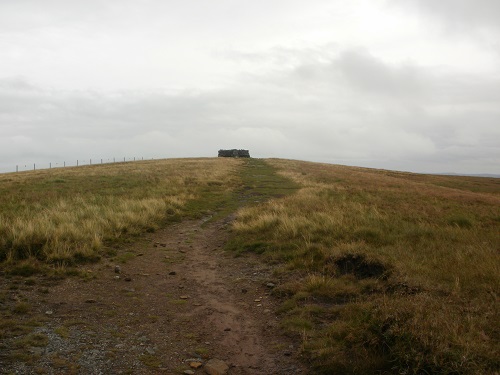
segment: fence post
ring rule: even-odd
[[[49,169],[51,169],[51,161],[49,164]]]
[[[115,163],[115,156],[113,159],[113,163]]]
[[[77,167],[79,165],[79,161],[77,159]]]
[[[103,159],[101,157],[101,164],[103,164]]]
[[[92,165],[92,159],[90,159],[90,163],[88,164]]]
[[[34,162],[34,169],[32,170],[36,170],[36,164]]]
[[[66,165],[65,164],[65,160],[64,163],[64,168]]]
[[[125,163],[126,159],[124,156],[124,161]]]
[[[18,165],[16,165],[16,172],[18,172]]]

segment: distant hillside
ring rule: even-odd
[[[439,173],[439,175],[457,176],[474,177],[497,178],[500,178],[500,174],[468,174],[450,173]]]

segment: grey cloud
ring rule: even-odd
[[[422,89],[421,83],[422,79],[421,74],[418,69],[410,65],[397,66],[391,67],[367,53],[356,51],[347,51],[341,55],[339,59],[334,62],[334,66],[338,68],[349,82],[361,89],[380,94],[386,93],[392,96],[409,95],[413,96],[419,95]]]
[[[498,21],[500,18],[500,2],[496,0],[477,0],[473,1],[469,0],[408,0],[404,1],[396,0],[390,0],[392,5],[400,6],[408,4],[421,11],[426,15],[430,15],[438,18],[444,22],[447,26],[457,30],[469,30],[472,28],[485,28],[500,29],[500,24]]]
[[[431,84],[434,77],[432,72],[425,68],[410,64],[388,64],[377,58],[364,49],[351,49],[334,53],[327,51],[323,56],[319,55],[314,59],[304,60],[299,57],[296,61],[301,61],[286,73],[283,73],[279,82],[290,87],[294,86],[306,95],[311,92],[331,96],[338,102],[344,102],[349,106],[358,106],[364,101],[371,102],[387,102],[388,99],[400,104],[406,100],[408,104],[425,101],[435,89]],[[358,100],[351,100],[355,95]]]
[[[384,165],[395,165],[395,159],[402,158],[415,165],[422,164],[419,170],[442,172],[439,161],[446,160],[460,170],[463,161],[470,157],[471,152],[481,155],[488,153],[489,157],[481,159],[478,155],[476,169],[497,171],[494,160],[499,160],[499,149],[500,129],[497,125],[500,118],[500,80],[494,76],[451,73],[439,68],[420,67],[415,65],[390,65],[365,52],[356,50],[343,52],[328,62],[320,61],[299,66],[273,81],[275,85],[285,87],[310,103],[308,114],[314,113],[317,124],[313,131],[304,130],[303,140],[315,138],[311,143],[321,145],[325,151],[329,142],[334,151],[330,151],[331,159],[344,155],[372,161],[384,159]],[[301,101],[296,108],[303,109]],[[303,125],[311,130],[311,125]],[[449,160],[446,155],[453,155]]]
[[[333,2],[329,0],[315,0],[306,5],[302,0],[260,0],[244,3],[225,0],[210,2],[112,0],[108,1],[18,0],[0,2],[0,169],[11,169],[16,163],[54,161],[58,158],[106,158],[137,154],[141,156],[213,156],[219,147],[248,147],[254,156],[274,156],[420,171],[499,172],[500,79],[493,50],[498,47],[499,1],[431,0]],[[443,24],[454,33],[436,33],[429,20],[440,28]],[[471,61],[454,62],[472,51]],[[461,38],[456,49],[450,44],[457,41],[449,36]],[[381,9],[384,3],[399,8]],[[442,48],[439,58],[431,56]],[[407,63],[394,62],[410,57]],[[422,17],[415,19],[416,8]]]
[[[389,64],[363,50],[354,50],[346,50],[333,57],[328,57],[312,63],[304,63],[294,68],[291,72],[292,79],[288,85],[298,84],[301,89],[320,92],[325,89],[333,94],[342,91],[343,96],[353,94],[360,98],[364,98],[372,102],[383,102],[388,103],[387,98],[398,104],[406,101],[408,105],[414,107],[446,105],[450,104],[455,105],[478,106],[496,108],[500,98],[500,77],[495,75],[463,73],[459,73],[440,68],[424,67],[409,63],[397,64]],[[285,85],[289,77],[285,75],[280,82]],[[359,103],[359,101],[349,101],[349,103]]]
[[[218,90],[168,92],[158,91],[125,91],[105,94],[97,92],[44,90],[18,79],[0,81],[0,102],[9,102],[4,106],[0,105],[0,168],[12,170],[13,165],[34,159],[49,161],[58,158],[106,158],[134,154],[147,157],[213,156],[220,147],[249,148],[255,157],[283,157],[418,171],[497,173],[500,164],[499,145],[500,96],[497,88],[500,84],[495,77],[458,75],[413,65],[389,65],[370,53],[357,50],[347,50],[335,54],[329,51],[314,58],[302,59],[303,51],[298,51],[289,69],[245,76],[230,87]]]
[[[188,93],[168,94],[160,92],[124,92],[112,95],[83,92],[31,90],[30,86],[20,92],[10,84],[0,85],[0,91],[12,104],[0,111],[0,130],[2,134],[0,141],[0,168],[5,168],[35,157],[40,161],[64,157],[77,158],[105,158],[131,152],[145,156],[213,156],[220,147],[244,147],[263,152],[274,142],[286,143],[281,137],[279,130],[269,128],[258,119],[259,115],[246,115],[256,99],[237,92]]]

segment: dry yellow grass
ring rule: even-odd
[[[215,159],[171,159],[167,160],[114,164],[7,174],[0,176],[0,258],[10,260],[33,257],[51,262],[66,263],[81,260],[90,260],[98,258],[105,242],[118,240],[123,237],[154,230],[164,221],[178,216],[186,210],[186,203],[200,198],[207,190],[221,193],[234,187],[237,180],[234,173],[240,161]],[[219,181],[228,181],[224,186]]]
[[[258,243],[269,260],[282,264],[278,275],[286,280],[293,274],[292,280],[281,286],[281,292],[291,297],[284,305],[284,326],[299,333],[304,338],[304,349],[313,361],[318,373],[373,373],[377,371],[393,373],[494,373],[499,370],[498,291],[500,287],[500,179],[432,176],[285,160],[269,160],[279,173],[302,187],[296,194],[240,210],[234,226],[241,247],[252,249],[252,243]]]

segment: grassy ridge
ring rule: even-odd
[[[494,373],[499,371],[498,291],[500,286],[500,266],[498,248],[500,241],[500,204],[498,180],[419,175],[273,159],[270,163],[285,177],[302,187],[296,194],[242,209],[234,226],[235,235],[230,247],[239,251],[258,251],[269,261],[277,263],[277,277],[281,277],[282,285],[276,292],[287,297],[281,309],[284,329],[302,336],[304,352],[308,354],[317,373],[371,374],[376,373]]]
[[[65,264],[98,259],[109,245],[123,241],[145,231],[152,231],[169,221],[209,215],[223,216],[242,206],[233,227],[233,237],[227,247],[237,252],[255,251],[276,266],[276,278],[281,281],[274,292],[284,298],[281,308],[283,329],[302,338],[303,348],[317,374],[430,373],[459,374],[486,374],[500,371],[498,358],[500,337],[497,292],[500,288],[500,188],[498,179],[446,176],[430,176],[283,160],[238,160],[225,159],[183,159],[70,168],[0,175],[0,259],[6,263],[28,258],[56,264]]]
[[[171,160],[125,163],[8,174],[0,176],[0,260],[12,260],[35,258],[49,262],[66,264],[81,261],[98,259],[105,245],[147,231],[153,231],[166,221],[179,219],[180,215],[198,214],[204,208],[209,208],[240,183],[234,172],[240,161],[234,160],[206,159],[171,159]],[[191,202],[201,201],[196,206]]]

